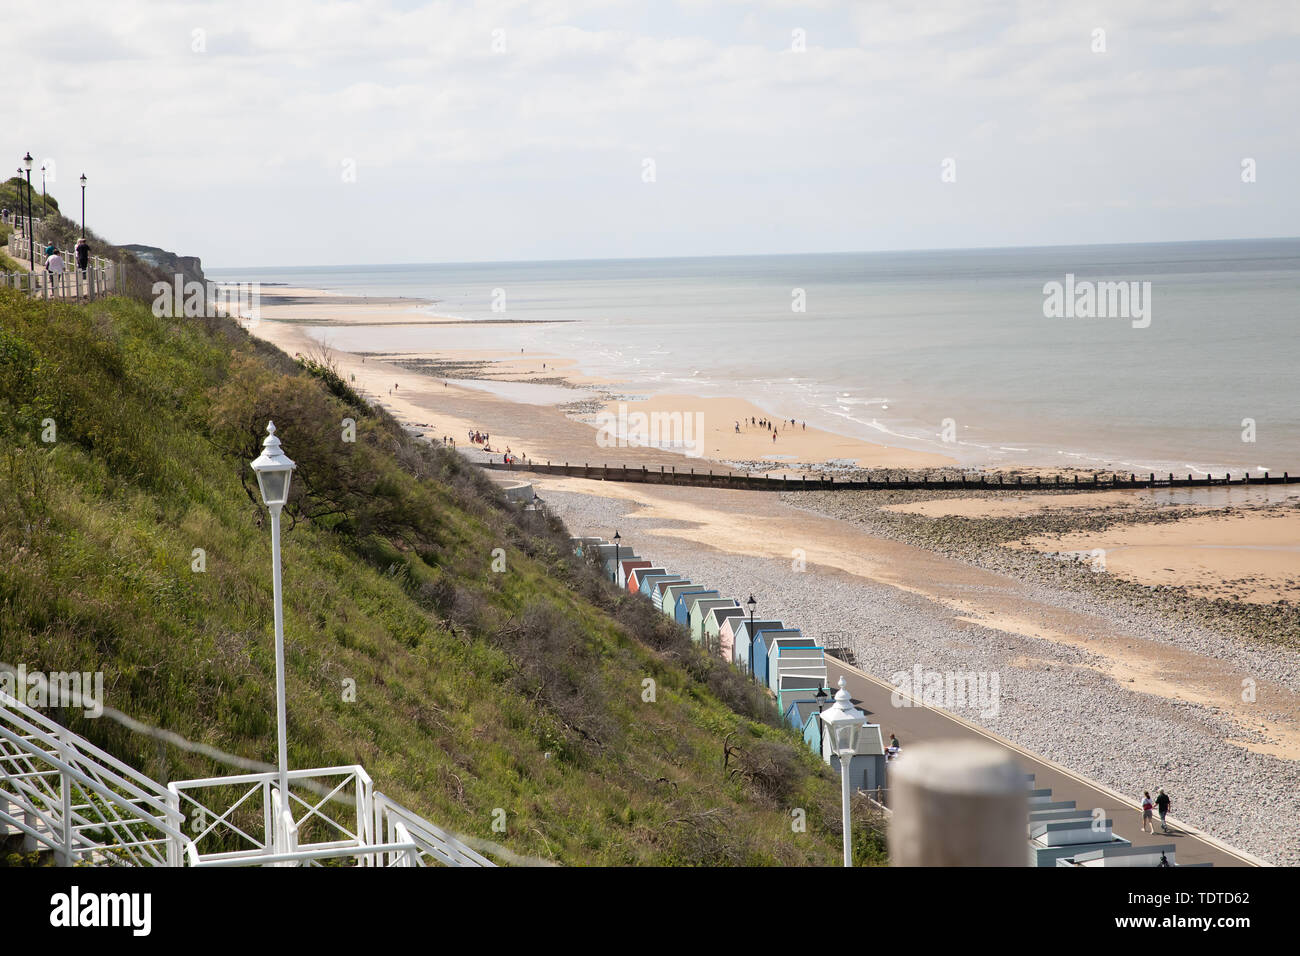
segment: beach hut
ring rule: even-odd
[[[735,663],[735,636],[734,629],[744,618],[744,614],[737,616],[727,615],[720,625],[718,637],[718,652],[720,657],[729,663]]]
[[[854,788],[870,792],[886,788],[886,759],[881,729],[878,724],[870,723],[862,727],[857,748],[849,765],[850,785]],[[820,749],[823,759],[838,777],[840,771],[840,760],[829,737],[829,729],[822,725]]]
[[[765,685],[771,684],[768,677],[768,665],[769,653],[773,646],[772,641],[777,638],[783,637],[789,640],[797,640],[802,637],[798,629],[782,628],[756,629],[754,641],[752,645],[753,671],[756,678]]]
[[[750,659],[753,637],[759,632],[766,629],[784,629],[784,624],[777,620],[754,620],[753,625],[753,630],[751,634],[749,618],[744,618],[733,630],[735,637],[735,663],[748,673],[750,670]]]
[[[633,552],[631,548],[624,548],[620,550],[619,557],[616,561],[612,555],[603,561],[604,574],[621,585],[623,584],[621,573],[621,565],[625,559],[635,559],[639,557]]]
[[[738,605],[733,607],[712,609],[705,618],[702,628],[702,643],[729,662],[733,660],[732,649],[734,645],[733,635],[728,623],[736,619],[745,617],[745,610]]]
[[[825,657],[823,648],[814,646],[811,638],[769,637],[767,680],[768,686],[775,691],[779,685],[777,680],[781,676],[791,676],[797,674],[825,678]]]
[[[827,687],[828,697],[820,702],[815,697],[792,701],[786,713],[789,720],[799,719],[802,723],[795,729],[801,729],[805,743],[813,753],[824,757],[822,750],[822,730],[819,718],[820,710],[833,704],[833,695]],[[863,708],[861,700],[851,699],[852,705],[863,712],[864,716],[871,717],[871,712]]]
[[[810,712],[806,712],[802,729],[802,735],[805,743],[812,753],[822,756],[821,748],[822,732],[819,708],[814,705]],[[808,701],[791,702],[790,709],[794,708],[797,704],[804,704]]]
[[[818,701],[814,700],[797,700],[792,702],[783,715],[783,721],[798,731],[803,731],[807,725],[809,715],[818,713]],[[822,704],[824,706],[830,702],[829,696]]]
[[[630,593],[640,593],[643,581],[646,576],[657,574],[663,574],[668,573],[665,568],[652,566],[651,567],[634,569],[628,584],[628,589]]]
[[[685,625],[692,634],[693,639],[697,639],[694,635],[710,607],[714,606],[712,602],[721,601],[731,603],[731,599],[723,598],[720,593],[715,591],[712,595],[692,595],[687,599]]]
[[[796,675],[780,678],[780,688],[777,693],[779,713],[784,713],[795,700],[815,699],[816,692],[824,685],[814,678]]]
[[[702,586],[686,580],[671,583],[661,589],[660,611],[666,616],[675,618],[677,598],[684,592],[694,590],[703,590]]]
[[[651,566],[650,560],[639,558],[623,559],[619,571],[619,585],[626,588],[629,584],[630,573],[637,568]]]
[[[721,593],[716,590],[703,589],[683,592],[677,599],[674,615],[676,622],[689,630],[691,624],[693,611],[698,601],[702,599],[719,598]]]
[[[661,609],[664,590],[671,584],[680,583],[688,583],[686,578],[682,575],[674,573],[669,573],[653,579],[650,583],[647,595],[652,605],[657,609]]]
[[[788,649],[778,657],[768,656],[768,686],[775,693],[782,678],[801,678],[825,687],[827,680],[827,674],[824,662],[821,658],[811,658],[803,659],[790,657],[798,649]]]
[[[641,592],[657,608],[660,600],[662,587],[667,583],[684,580],[683,576],[671,571],[666,571],[658,574],[649,576],[642,585]]]
[[[692,639],[698,643],[704,639],[704,626],[711,616],[712,610],[730,608],[740,610],[734,598],[719,598],[697,599],[691,612],[690,628]]]

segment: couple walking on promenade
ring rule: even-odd
[[[1158,795],[1153,802],[1149,791],[1144,791],[1142,803],[1142,831],[1154,833],[1153,814],[1153,807],[1159,810],[1162,832],[1166,833],[1170,832],[1166,819],[1171,803],[1171,799],[1162,789],[1158,789]]]

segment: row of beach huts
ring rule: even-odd
[[[578,554],[594,553],[609,579],[683,625],[694,641],[748,674],[769,692],[782,719],[802,735],[805,743],[838,773],[839,760],[825,740],[819,713],[833,702],[834,691],[828,688],[824,646],[777,619],[757,616],[753,596],[744,603],[638,555],[616,535],[614,542],[597,537],[578,537],[571,539]],[[849,762],[852,782],[858,789],[875,793],[884,792],[887,757],[880,726],[870,722],[861,735],[855,758]],[[870,717],[859,700],[852,703]]]
[[[642,598],[687,629],[693,640],[747,673],[768,690],[784,721],[801,733],[806,744],[838,773],[840,761],[825,737],[819,713],[832,702],[833,692],[828,688],[824,648],[796,628],[786,626],[782,621],[757,616],[753,596],[743,603],[636,554],[616,533],[614,542],[598,537],[576,537],[571,540],[578,554],[593,554],[611,581]],[[1077,809],[1074,801],[1054,801],[1050,789],[1034,789],[1034,775],[1026,775],[1029,797],[1028,865],[1032,866],[1176,866],[1174,845],[1136,846],[1111,831],[1111,819],[1097,820],[1093,811]],[[897,748],[886,749],[879,724],[871,721],[861,735],[858,750],[850,764],[851,784],[885,804],[887,765],[898,756]],[[854,706],[871,716],[857,699]]]

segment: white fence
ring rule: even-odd
[[[492,867],[494,863],[432,823],[375,791],[369,774],[359,765],[288,771],[288,800],[282,800],[276,771],[173,782],[165,788],[10,695],[0,691],[0,838],[20,836],[24,851],[51,853],[58,865],[170,866],[174,867],[307,866],[415,867],[419,866]]]
[[[168,806],[168,792],[155,782],[7,694],[0,692],[0,835],[21,835],[24,851],[50,851],[61,865],[89,862],[101,865],[148,866],[165,865],[173,845],[184,838],[181,816]]]
[[[31,252],[31,272],[0,273],[0,286],[25,291],[31,296],[63,301],[87,301],[105,296],[117,290],[120,270],[110,259],[91,255],[86,269],[76,269],[75,251],[59,250],[65,266],[62,273],[49,272],[44,268],[46,244],[39,239],[39,220],[35,220],[30,247],[26,231],[26,222],[12,212],[5,220],[16,225],[16,231],[10,234],[8,241],[8,254],[13,258],[26,260]]]

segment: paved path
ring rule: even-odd
[[[1141,833],[1139,805],[1133,800],[1111,791],[970,723],[938,709],[922,706],[899,708],[891,704],[892,686],[833,658],[827,657],[828,681],[833,688],[844,675],[849,693],[880,723],[884,736],[895,733],[899,736],[905,761],[909,746],[918,742],[945,739],[987,741],[1011,753],[1027,773],[1035,774],[1034,789],[1051,789],[1053,801],[1074,800],[1079,808],[1103,808],[1113,823],[1113,832],[1140,846],[1174,844],[1177,864],[1212,863],[1215,867],[1267,865],[1192,828],[1171,822],[1173,834]]]

